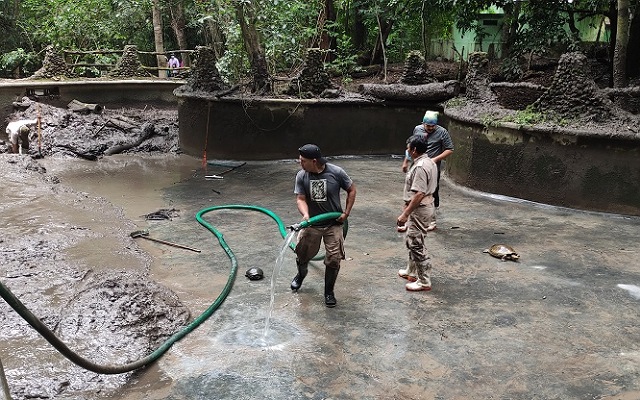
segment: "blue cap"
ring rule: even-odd
[[[423,123],[425,124],[432,125],[436,125],[438,121],[438,112],[432,111],[427,111],[424,116],[423,119]]]

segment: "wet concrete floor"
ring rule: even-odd
[[[239,261],[239,271],[233,289],[219,310],[204,324],[173,347],[158,363],[134,375],[132,382],[115,391],[104,391],[87,398],[147,399],[640,399],[640,251],[637,244],[640,231],[640,218],[562,209],[472,192],[443,181],[437,230],[426,239],[434,263],[432,292],[408,293],[396,272],[408,259],[402,236],[394,230],[395,219],[400,212],[402,179],[398,157],[358,157],[331,160],[346,169],[357,185],[358,193],[345,246],[347,255],[336,286],[337,308],[327,309],[323,302],[323,264],[315,262],[299,293],[292,293],[288,285],[295,272],[294,253],[284,250],[282,269],[274,268],[283,243],[276,225],[267,215],[255,211],[229,210],[206,213],[206,219],[220,230]],[[138,157],[119,156],[95,162],[46,160],[47,169],[65,184],[110,201],[116,207],[121,207],[137,229],[149,228],[151,236],[201,249],[201,254],[147,241],[138,244],[153,257],[150,277],[174,291],[195,316],[204,311],[220,292],[227,279],[231,263],[213,235],[197,223],[193,215],[205,207],[228,204],[256,205],[274,211],[287,224],[299,222],[293,195],[293,181],[298,165],[293,161],[250,162],[219,179],[205,180],[200,160],[183,156],[160,162]],[[509,243],[521,256],[520,262],[503,262],[482,252],[494,243]],[[163,221],[146,221],[140,216],[160,208],[179,208],[181,217]],[[254,265],[265,270],[265,280],[248,281],[243,272]],[[209,165],[206,174],[218,174],[228,168]],[[78,253],[78,262],[95,262]]]

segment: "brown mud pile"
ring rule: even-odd
[[[152,108],[138,109],[127,108],[115,109],[101,109],[100,113],[79,112],[35,102],[23,99],[24,106],[14,112],[7,120],[34,119],[40,117],[40,136],[37,127],[32,127],[30,134],[30,148],[29,153],[33,156],[70,156],[93,160],[103,156],[124,153],[175,154],[179,153],[178,122],[176,111]],[[10,152],[10,143],[0,143],[0,153]]]
[[[4,200],[1,206],[5,223],[0,240],[0,279],[17,297],[34,314],[70,348],[84,358],[100,365],[120,366],[144,358],[161,343],[188,323],[190,313],[173,292],[148,279],[150,257],[139,249],[126,232],[134,228],[119,210],[102,198],[94,198],[67,188],[54,176],[48,174],[39,162],[23,155],[0,154],[0,174],[3,178],[2,189]],[[96,393],[118,388],[127,383],[132,373],[116,375],[100,375],[76,366],[56,351],[4,301],[0,302],[0,350],[13,400],[33,398],[88,398]],[[83,254],[96,261],[91,265],[78,261]],[[107,252],[101,244],[106,240],[112,248]]]

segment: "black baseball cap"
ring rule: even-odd
[[[302,157],[309,159],[315,159],[322,164],[326,164],[327,162],[326,158],[323,157],[320,149],[317,145],[313,144],[307,144],[297,149]]]

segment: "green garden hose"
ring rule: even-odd
[[[8,384],[4,370],[1,360],[0,361],[0,384],[1,390],[0,395],[1,393],[0,399],[5,400],[11,400],[10,390]]]
[[[4,284],[0,281],[0,296],[27,322],[64,356],[77,365],[90,371],[102,374],[117,374],[129,372],[147,365],[157,360],[174,344],[207,320],[224,301],[231,290],[237,274],[238,264],[234,254],[227,244],[220,232],[202,218],[204,214],[215,210],[230,209],[252,210],[262,212],[274,219],[278,225],[282,237],[287,237],[287,228],[279,217],[271,211],[262,207],[247,205],[224,205],[210,207],[200,210],[196,215],[196,220],[214,234],[230,259],[232,264],[228,279],[222,291],[212,304],[199,316],[193,320],[190,324],[170,337],[149,355],[137,361],[119,366],[107,365],[99,365],[77,354],[70,349],[7,288]],[[340,213],[333,212],[319,215],[295,225],[300,229],[323,221],[339,218]],[[345,220],[345,236],[347,229]]]

